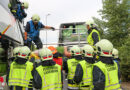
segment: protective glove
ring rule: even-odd
[[[56,29],[53,27],[50,28],[54,31]]]

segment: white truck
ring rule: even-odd
[[[24,37],[23,39],[24,28],[23,23],[22,23],[15,19],[11,12],[10,13],[10,8],[9,10],[8,5],[9,1],[13,7],[16,3],[16,0],[0,0],[0,48],[3,48],[5,52],[4,53],[2,57],[1,59],[0,57],[0,76],[5,74],[6,70],[7,70],[8,60],[11,57],[13,52],[13,48],[17,46],[25,44],[24,43]]]

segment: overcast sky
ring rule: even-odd
[[[41,21],[45,26],[46,24],[46,15],[49,14],[51,15],[47,16],[47,24],[48,26],[52,26],[56,28],[58,28],[61,23],[74,22],[87,21],[87,19],[89,19],[94,16],[95,17],[101,18],[100,17],[97,11],[101,9],[102,7],[102,0],[25,0],[29,2],[29,7],[27,11],[26,11],[28,14],[27,19],[26,17],[25,22],[29,20],[30,20],[31,16],[36,13],[37,15],[38,13],[41,18],[40,22]],[[47,36],[49,37],[47,38],[48,42],[46,43],[52,43],[57,42],[58,36],[58,32],[56,31],[48,31],[49,34]],[[43,42],[45,43],[46,40],[44,36],[47,34],[43,31],[42,31],[40,36],[42,40],[44,40]],[[22,1],[24,0],[20,0]]]

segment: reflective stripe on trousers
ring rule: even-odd
[[[109,85],[104,88],[107,88],[113,86],[115,86],[119,84],[120,83],[116,83],[116,84]],[[116,89],[111,89],[113,90],[122,89],[120,87]]]
[[[90,87],[81,87],[80,90],[90,90]]]
[[[92,79],[90,78],[83,78],[83,80]]]
[[[79,90],[79,87],[69,87],[68,85],[68,89],[73,89],[76,90],[74,89]]]
[[[56,84],[52,84],[41,87],[44,88],[49,86],[56,85],[58,84],[61,85],[61,83],[54,83]]]

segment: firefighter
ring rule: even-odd
[[[119,53],[117,49],[113,48],[113,52],[112,53],[114,60],[117,64],[119,67],[120,69],[120,63],[119,62],[121,61],[118,55]],[[119,83],[121,83],[121,79],[120,78]]]
[[[68,86],[68,90],[78,90],[79,89],[79,85],[74,82],[73,80],[76,69],[77,64],[82,60],[82,57],[80,52],[80,48],[77,46],[73,46],[70,50],[71,55],[71,59],[66,60],[63,65],[64,65],[64,69],[66,74],[67,72]]]
[[[36,89],[45,90],[62,90],[62,77],[61,66],[57,64],[53,61],[53,55],[51,51],[47,48],[44,48],[40,50],[39,53],[40,59],[42,60],[41,65],[36,68],[33,72],[34,73],[33,76],[34,86]]]
[[[24,9],[28,9],[28,2],[24,2],[20,3],[22,2],[17,2],[17,4],[13,7],[9,2],[8,6],[11,12],[15,17],[17,19],[21,22],[22,22],[22,20],[28,15],[26,14]]]
[[[119,64],[120,59],[118,55],[118,53],[119,53],[117,49],[113,48],[113,50],[112,54],[114,58],[114,61],[118,63],[116,64]]]
[[[48,26],[44,26],[40,21],[40,19],[39,15],[35,14],[34,14],[29,22],[27,22],[24,35],[25,35],[25,45],[26,43],[28,47],[31,48],[32,40],[36,45],[38,50],[39,49],[43,47],[40,37],[39,38],[40,31],[42,28],[55,30],[55,28],[53,27]]]
[[[89,45],[85,45],[82,50],[82,53],[84,60],[80,61],[76,68],[75,77],[74,75],[74,80],[78,85],[79,83],[80,89],[81,90],[92,90],[92,73],[93,65],[95,62],[94,57],[93,59],[94,51],[93,47]]]
[[[93,69],[93,80],[94,90],[121,90],[119,82],[120,76],[120,71],[119,67],[115,61],[113,59],[112,55],[113,47],[112,43],[108,40],[107,39],[103,39],[97,43],[96,46],[97,53],[99,56],[99,62],[95,63]]]
[[[87,23],[86,21],[86,27],[88,31],[88,35],[87,40],[88,44],[94,46],[99,40],[100,42],[100,35],[96,26],[92,21],[88,21]]]
[[[33,69],[33,63],[29,62],[28,59],[31,52],[29,48],[26,46],[22,47],[21,47],[19,51],[17,59],[11,63],[9,71],[7,75],[7,83],[10,88],[10,90],[33,90],[32,85],[32,79],[33,81],[32,73],[31,73]]]
[[[62,68],[63,63],[62,60],[63,62],[62,57],[61,53],[59,53],[55,47],[51,46],[49,46],[48,49],[50,49],[52,51],[53,55],[53,61],[57,62],[55,63],[61,66],[61,70]]]
[[[9,58],[9,62],[10,60],[11,62],[15,60],[17,58],[19,51],[21,47],[15,47],[13,50],[13,57]]]

